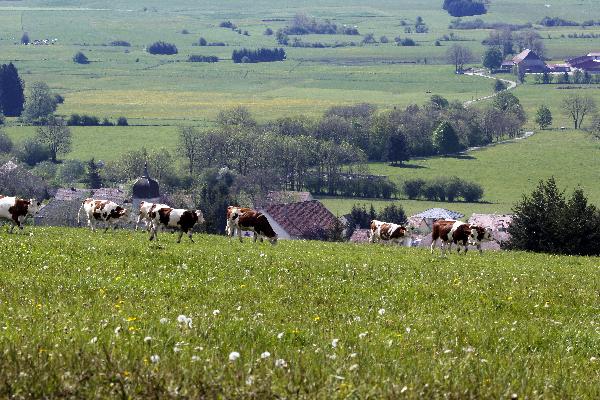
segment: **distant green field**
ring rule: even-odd
[[[433,207],[444,207],[463,213],[468,217],[473,213],[502,213],[509,212],[514,204],[521,199],[522,194],[531,192],[540,180],[554,176],[559,186],[569,192],[576,187],[581,187],[589,197],[590,202],[600,205],[600,143],[587,134],[570,130],[560,131],[540,131],[527,139],[467,153],[464,157],[436,157],[411,161],[407,163],[413,168],[395,168],[383,163],[373,163],[369,165],[371,173],[388,176],[400,186],[405,179],[423,178],[428,179],[444,176],[456,176],[479,183],[484,187],[484,203],[448,203],[402,200],[397,201],[409,215]],[[353,204],[373,204],[380,209],[389,202],[357,199],[348,199],[326,198],[321,201],[334,212],[340,215],[348,213]]]
[[[79,112],[115,118],[123,114],[136,123],[208,125],[220,109],[240,104],[247,106],[262,120],[287,114],[318,115],[331,105],[366,101],[385,107],[425,101],[430,91],[460,101],[489,92],[489,83],[453,76],[450,67],[429,67],[424,64],[444,63],[446,49],[452,42],[441,41],[441,47],[433,43],[450,32],[448,25],[453,18],[441,9],[439,0],[407,1],[376,0],[367,4],[356,0],[346,1],[341,8],[338,1],[319,2],[311,0],[282,5],[264,0],[248,4],[239,0],[214,3],[176,0],[168,3],[136,0],[117,5],[108,1],[53,2],[26,0],[0,2],[0,62],[15,61],[26,83],[43,80],[67,99],[58,112],[65,114]],[[275,47],[275,38],[262,35],[266,28],[278,29],[286,25],[296,13],[304,13],[322,19],[329,18],[339,25],[356,25],[361,34],[374,33],[376,38],[386,34],[392,43],[351,47],[317,49],[287,47],[288,60],[282,63],[247,65],[233,65],[229,59],[234,48]],[[491,1],[488,14],[480,17],[487,22],[535,23],[547,15],[576,20],[600,19],[600,12],[591,2],[570,0],[545,7],[546,1]],[[597,50],[596,39],[571,39],[560,37],[571,33],[600,33],[600,27],[537,28],[552,59],[558,59]],[[479,57],[484,49],[480,41],[488,35],[487,30],[461,30],[452,32]],[[157,40],[175,43],[180,51],[176,56],[153,56],[145,52],[145,46]],[[362,36],[330,35],[305,35],[302,41],[327,43],[352,41],[360,43]],[[57,44],[50,46],[22,46],[17,43],[23,31],[28,32],[31,39],[58,39]],[[215,65],[184,63],[189,54],[217,55],[224,60]],[[401,21],[411,26],[417,16],[422,16],[430,31],[424,34],[405,33]],[[208,40],[226,42],[226,47],[206,47],[192,46],[201,35]],[[245,36],[217,26],[223,20],[230,20],[250,35]],[[397,47],[393,41],[396,36],[411,37],[419,44],[415,47]],[[71,60],[76,51],[84,51],[91,61],[90,65],[77,65]],[[131,42],[131,48],[105,46],[113,40],[125,40]]]
[[[381,245],[360,245],[281,240],[277,246],[233,241],[217,236],[195,235],[196,242],[176,244],[173,235],[159,235],[160,246],[149,243],[145,234],[122,231],[94,234],[86,229],[28,228],[26,234],[9,235],[2,231],[0,282],[0,346],[0,397],[144,398],[188,397],[193,398],[510,398],[600,398],[598,295],[598,258],[541,255],[512,252],[493,252],[441,258],[424,250]],[[179,314],[191,318],[191,326],[177,324]]]

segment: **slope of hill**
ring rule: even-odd
[[[0,333],[0,396],[31,397],[254,397],[339,398],[350,396],[429,398],[453,397],[502,398],[515,394],[520,398],[598,398],[599,334],[597,291],[598,259],[516,253],[452,254],[444,260],[425,251],[381,245],[356,245],[282,240],[277,246],[237,242],[214,236],[196,235],[196,243],[175,244],[173,235],[161,234],[159,245],[149,243],[145,234],[121,231],[94,234],[85,229],[31,228],[15,236],[1,233],[0,312],[3,316]],[[179,325],[179,314],[192,320]]]

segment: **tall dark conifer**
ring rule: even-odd
[[[11,63],[0,66],[0,106],[4,115],[13,117],[21,115],[25,101],[24,90],[24,86],[23,82],[19,76],[17,70],[13,64]]]

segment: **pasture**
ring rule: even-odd
[[[288,397],[301,398],[394,397],[507,398],[514,394],[521,398],[598,398],[600,394],[598,295],[598,258],[563,257],[515,252],[474,254],[443,259],[424,250],[382,245],[359,245],[282,240],[278,245],[242,243],[211,235],[196,235],[196,243],[177,244],[170,234],[159,235],[159,246],[149,243],[146,234],[121,231],[93,234],[87,229],[27,227],[24,234],[0,234],[3,245],[0,249],[0,312],[4,316],[0,326],[0,395],[4,397],[121,397],[128,398],[171,397]],[[176,321],[180,314],[192,319],[191,328]]]

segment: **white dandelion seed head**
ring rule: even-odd
[[[266,351],[262,353],[261,354],[261,359],[265,359],[270,357],[270,352]]]
[[[246,380],[246,382],[245,380],[246,385],[251,386],[254,382],[254,377],[253,375],[249,375]]]
[[[411,328],[410,327],[406,327],[406,332],[409,333],[411,332]]]
[[[386,310],[384,308],[380,308],[378,311],[378,314],[382,316],[385,314]]]
[[[161,360],[160,359],[159,355],[155,355],[157,354],[150,356],[150,361],[153,363],[157,363]]]
[[[177,346],[176,345],[173,349],[174,353],[178,353],[181,352],[181,348]]]
[[[351,358],[355,358],[357,355],[357,353],[352,353],[348,356]]]
[[[121,330],[122,330],[121,326],[117,326],[114,331],[114,334],[118,336],[119,335]]]
[[[177,322],[182,325],[185,324],[186,324],[187,318],[185,315],[182,314],[177,317]]]
[[[147,336],[143,339],[144,343],[150,343],[152,341],[152,337],[148,336]]]
[[[165,324],[169,322],[169,320],[168,319],[163,317],[163,319],[162,317],[159,321],[161,324]]]
[[[284,332],[281,332],[277,334],[277,339],[282,339],[284,335]]]
[[[363,332],[358,335],[359,339],[363,339],[367,336],[368,332]]]
[[[97,337],[93,337],[90,341],[90,344],[94,344],[96,343],[98,339]]]
[[[349,367],[349,371],[353,371],[357,369],[358,369],[359,365],[358,367],[358,364],[354,364]]]
[[[194,362],[198,362],[200,359],[200,357],[196,355],[195,355],[191,357],[191,361]]]
[[[338,346],[339,340],[340,339],[335,338],[337,339],[333,339],[331,344],[333,348],[336,348]]]
[[[230,353],[228,358],[229,358],[230,361],[235,361],[240,357],[240,353],[235,351],[234,351]]]
[[[220,310],[216,309],[214,310],[213,311],[213,316],[217,316],[220,315]]]

